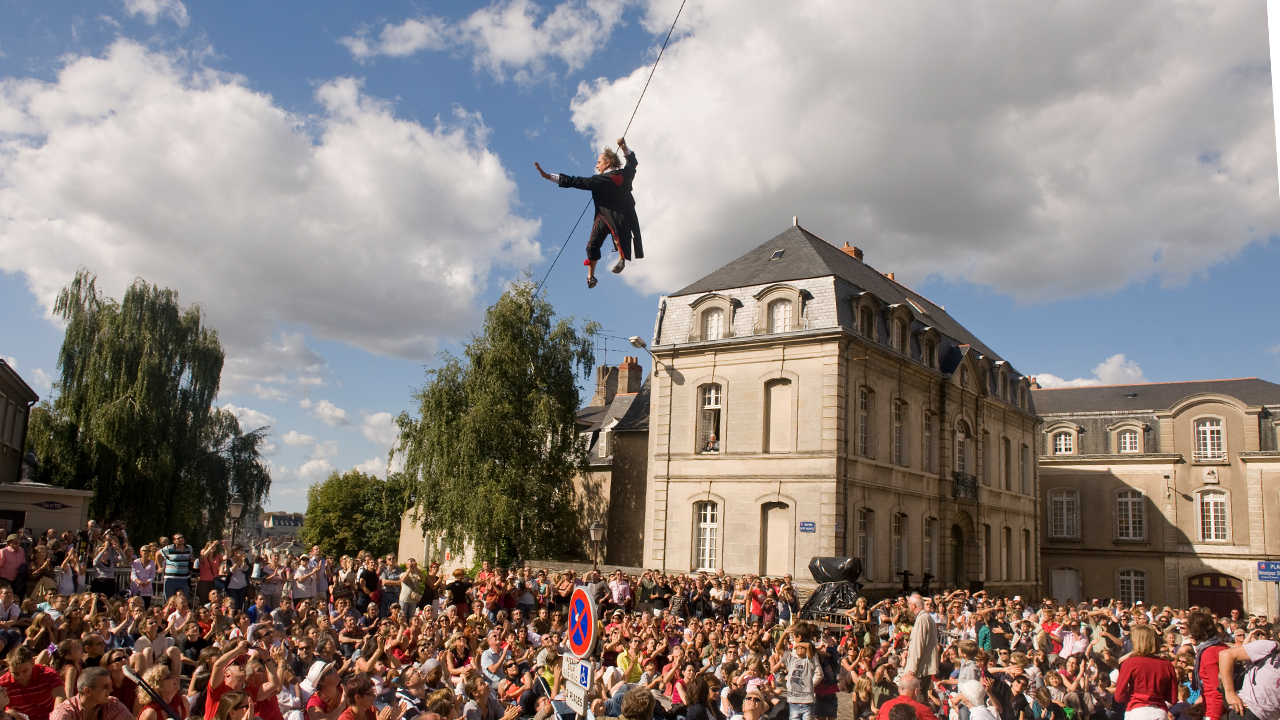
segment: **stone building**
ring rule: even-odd
[[[934,303],[864,263],[858,248],[836,247],[797,225],[678,292],[661,298],[652,345],[654,357],[643,565],[674,571],[722,569],[729,573],[793,574],[798,582],[810,581],[805,569],[811,556],[851,555],[863,558],[869,595],[887,594],[904,584],[899,572],[908,570],[913,587],[927,574],[933,583],[1011,593],[1032,593],[1039,579],[1036,476],[1033,452],[1038,422],[1026,378]]]
[[[608,565],[640,566],[642,558],[650,396],[649,382],[640,382],[644,371],[636,357],[625,357],[623,362],[614,368],[604,364],[597,369],[597,388],[590,402],[578,411],[578,425],[588,449],[589,473],[575,478],[575,492],[584,526],[581,548],[592,549],[585,527],[599,521],[605,528],[599,560]]]
[[[1041,549],[1046,587],[1057,600],[1112,597],[1172,606],[1207,605],[1222,613],[1234,608],[1266,613],[1277,607],[1274,585],[1256,581],[1258,560],[1280,560],[1280,449],[1276,441],[1280,418],[1280,385],[1250,377],[1246,379],[1032,390],[1032,396],[1044,422],[1038,442],[1044,533]]]
[[[15,483],[23,479],[22,474],[23,459],[28,420],[31,408],[39,397],[8,363],[0,358],[0,483]]]

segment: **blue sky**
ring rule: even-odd
[[[621,133],[678,3],[673,0],[497,0],[491,3],[272,3],[129,0],[57,4],[0,0],[0,250],[0,350],[41,393],[48,393],[62,332],[47,316],[51,299],[81,265],[99,274],[101,289],[117,298],[135,276],[169,286],[203,307],[229,350],[220,404],[234,406],[246,424],[270,421],[274,478],[270,509],[302,510],[307,486],[334,469],[382,470],[391,437],[390,418],[406,409],[438,350],[456,350],[506,283],[528,269],[541,278],[587,199],[537,177],[535,159],[552,172],[590,173],[596,149]],[[585,228],[580,226],[549,278],[548,296],[560,313],[602,322],[613,364],[624,354],[622,337],[651,334],[658,299],[784,230],[794,216],[822,238],[865,248],[867,261],[940,303],[1022,372],[1065,382],[1155,381],[1253,376],[1280,382],[1280,332],[1268,290],[1280,270],[1280,219],[1265,12],[1262,4],[1080,2],[1064,8],[1002,1],[971,9],[945,2],[904,4],[742,1],[731,6],[689,4],[628,137],[640,160],[636,191],[649,256],[587,292],[581,265]]]

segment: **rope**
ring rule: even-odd
[[[636,115],[658,65],[663,55],[687,0],[682,0],[681,4],[671,25],[649,75],[621,137],[625,138]],[[587,210],[592,205],[589,199],[578,219],[543,277],[535,287],[535,292],[533,296],[536,299],[576,229],[579,225]]]

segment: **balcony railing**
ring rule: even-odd
[[[953,498],[975,501],[975,503],[978,499],[978,481],[976,476],[954,471],[952,474],[953,482]]]

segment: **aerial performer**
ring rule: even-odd
[[[598,174],[590,177],[580,177],[545,172],[536,161],[535,166],[543,178],[555,182],[561,187],[587,190],[591,192],[595,208],[594,221],[586,248],[587,256],[585,263],[588,269],[587,286],[593,289],[596,285],[595,268],[601,257],[601,250],[605,236],[611,236],[620,258],[611,270],[616,274],[624,269],[626,261],[644,257],[640,231],[632,189],[637,163],[634,153],[627,146],[624,137],[616,142],[626,159],[625,167],[614,151],[606,148],[599,156],[596,167]]]

